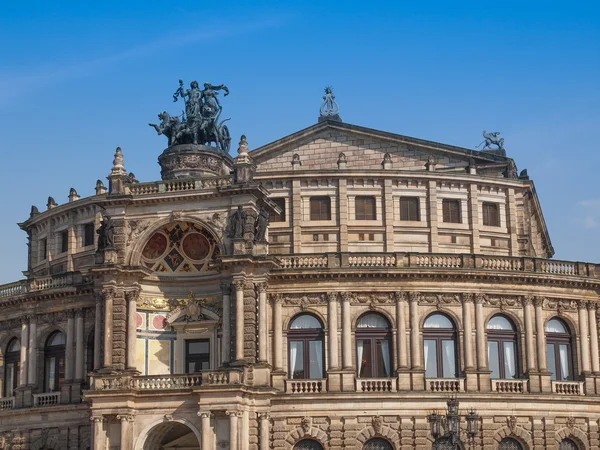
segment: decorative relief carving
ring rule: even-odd
[[[575,427],[576,421],[575,417],[571,416],[568,416],[566,420],[566,426],[570,429],[572,430]]]
[[[486,294],[481,293],[477,293],[476,295],[475,293],[475,303],[478,304],[485,304],[487,299],[487,298]]]
[[[462,301],[465,303],[474,303],[474,294],[472,293],[463,293],[462,296]]]
[[[544,306],[543,305],[545,298],[540,296],[535,296],[533,299],[533,303],[535,307],[542,306]]]
[[[520,308],[521,306],[520,300],[518,296],[489,295],[487,295],[487,301],[484,303],[488,306],[497,307],[502,311],[509,308]]]
[[[160,298],[138,297],[136,302],[137,308],[143,310],[172,311],[177,308],[186,308],[190,302],[195,302],[201,304],[202,307],[212,311],[220,315],[222,312],[222,299],[219,297],[206,297],[196,298],[192,292],[187,298]]]
[[[414,291],[409,293],[409,301],[412,302],[418,302],[421,300],[422,294],[419,292]]]
[[[508,427],[511,431],[511,433],[514,433],[517,426],[517,417],[514,415],[512,415],[507,417],[507,425]]]
[[[302,294],[287,294],[283,299],[283,304],[290,306],[299,306],[303,310],[310,306],[325,305],[326,303],[325,294],[308,294],[310,295]]]
[[[533,301],[533,297],[529,295],[526,295],[521,297],[521,302],[524,308],[525,307],[529,305],[532,305]]]
[[[372,419],[372,425],[374,430],[376,434],[381,434],[383,427],[383,419],[379,416],[374,416]]]
[[[270,301],[274,304],[279,304],[283,303],[284,299],[281,293],[270,293],[269,296]]]
[[[146,220],[127,220],[127,234],[126,245],[135,242],[139,237],[150,225],[150,221]]]
[[[329,303],[337,301],[338,296],[338,292],[329,292],[325,295],[327,295],[327,299]]]
[[[419,305],[435,305],[437,309],[441,309],[444,305],[461,304],[461,298],[459,294],[443,294],[439,293],[437,294],[431,293],[420,295],[418,302]]]
[[[351,304],[368,304],[374,307],[377,304],[388,304],[394,301],[394,293],[355,293],[352,297]]]
[[[559,299],[545,298],[539,297],[542,298],[542,305],[543,309],[550,310],[556,310],[559,315],[562,315],[566,312],[573,311],[577,311],[578,307],[580,307],[579,302],[572,300]],[[583,304],[583,308],[585,308],[585,304]]]
[[[312,421],[310,417],[306,416],[304,416],[301,420],[301,427],[304,432],[307,433],[310,431],[312,425]]]
[[[401,291],[397,291],[393,293],[395,301],[406,301],[407,299],[407,292]]]

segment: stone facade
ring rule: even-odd
[[[237,159],[189,146],[188,154],[202,153],[218,170],[191,178],[171,177],[164,167],[162,181],[138,183],[127,177],[120,148],[105,189],[100,181],[95,196],[84,198],[73,195],[65,206],[48,201],[48,209],[19,224],[30,236],[27,279],[0,287],[0,338],[2,394],[0,401],[0,449],[137,449],[186,448],[246,450],[313,448],[358,450],[383,447],[397,450],[440,448],[431,435],[427,414],[444,408],[450,395],[459,398],[462,417],[472,408],[478,411],[477,434],[470,442],[463,428],[461,446],[482,449],[593,449],[599,447],[600,367],[597,311],[600,265],[556,260],[532,180],[516,177],[512,159],[489,152],[478,152],[323,119],[318,124],[248,153],[245,138]],[[97,251],[97,231],[103,216],[110,216],[115,247]],[[265,242],[258,239],[261,210],[272,215]]]

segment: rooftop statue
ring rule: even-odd
[[[160,124],[148,124],[156,129],[157,133],[167,136],[169,146],[184,144],[191,144],[210,145],[214,143],[218,150],[224,153],[228,153],[230,149],[231,139],[228,127],[223,123],[230,119],[220,120],[222,109],[218,96],[218,91],[224,91],[224,96],[229,95],[229,89],[224,85],[215,86],[209,83],[204,83],[204,89],[200,89],[197,81],[191,81],[189,89],[185,89],[183,81],[179,79],[179,87],[173,95],[173,101],[177,102],[181,97],[184,101],[185,109],[180,116],[171,116],[165,111],[159,114]]]
[[[504,138],[499,137],[500,132],[492,132],[488,133],[484,129],[482,135],[483,135],[484,139],[476,148],[479,148],[483,144],[485,144],[482,149],[483,150],[490,148],[491,145],[496,145],[499,150],[504,150]]]
[[[339,114],[339,108],[335,100],[335,94],[333,94],[332,86],[327,86],[325,89],[325,93],[323,96],[324,101],[320,109],[320,114],[319,121],[328,120],[332,120],[341,121]]]

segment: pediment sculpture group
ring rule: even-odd
[[[246,231],[248,214],[243,210],[242,206],[238,206],[238,208],[234,213],[230,215],[227,227],[227,234],[230,238],[237,239],[243,238]],[[261,208],[257,217],[254,223],[254,242],[262,242],[266,240],[266,233],[269,222],[269,213],[263,208]]]

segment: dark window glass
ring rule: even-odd
[[[64,382],[65,372],[65,338],[63,333],[56,331],[49,336],[46,342],[44,354],[45,358],[44,373],[44,384],[45,392],[54,392],[60,390],[60,385]]]
[[[517,352],[518,351],[517,338],[517,334],[514,326],[508,318],[502,315],[496,315],[490,319],[487,326],[488,334],[488,355],[489,367],[492,373],[490,375],[492,379],[514,379],[519,377],[519,372]]]
[[[450,223],[461,223],[460,200],[444,199],[442,203],[443,211],[443,222]]]
[[[93,372],[94,368],[94,330],[88,336],[86,348],[86,369],[88,373]],[[86,375],[87,378],[87,373]]]
[[[564,322],[557,318],[552,318],[546,325],[546,339],[547,361],[548,369],[551,373],[551,380],[558,380],[563,381],[573,379],[571,340],[571,336],[568,328]]]
[[[17,338],[13,338],[6,347],[6,351],[4,357],[4,388],[3,397],[12,397],[14,394],[14,390],[19,384],[20,380],[19,376],[20,372],[20,343]]]
[[[285,209],[285,198],[272,198],[273,202],[277,204],[277,206],[281,209],[281,213],[280,214],[276,214],[274,213],[270,215],[270,222],[285,222],[286,220]]]
[[[192,373],[199,372],[210,369],[210,340],[186,340],[186,373]]]
[[[386,440],[381,438],[374,438],[369,440],[363,445],[363,450],[393,450],[393,448],[390,443]]]
[[[68,250],[68,232],[69,231],[65,230],[60,233],[60,244],[61,248],[60,249],[61,253],[67,252]]]
[[[330,197],[310,197],[310,221],[331,220],[331,202]]]
[[[434,313],[425,320],[423,333],[424,341],[424,357],[426,376],[428,378],[456,378],[458,375],[458,363],[456,339],[456,331],[454,325],[450,319],[442,314]]]
[[[405,221],[420,221],[419,203],[419,199],[416,197],[400,197],[400,220]]]
[[[490,226],[499,227],[500,225],[499,209],[499,205],[495,203],[483,203],[482,207],[483,215],[483,226]]]
[[[498,446],[498,450],[523,450],[523,448],[521,444],[515,439],[513,438],[507,437],[503,439],[502,440]]]
[[[94,238],[95,234],[94,225],[93,223],[89,223],[84,225],[83,226],[83,246],[89,246],[94,245]]]
[[[40,241],[41,251],[41,252],[40,256],[42,260],[47,259],[47,239],[45,238]]]
[[[301,314],[292,321],[288,332],[289,360],[289,378],[294,379],[320,379],[324,377],[324,338],[323,327],[321,323],[316,317],[309,314]]]
[[[366,196],[357,196],[355,199],[355,220],[376,220],[376,200],[374,197]]]
[[[356,326],[357,371],[359,378],[382,378],[391,376],[391,328],[387,320],[379,314],[373,313],[367,313],[360,317]]]
[[[450,437],[442,437],[437,439],[434,443],[432,447],[432,450],[453,450],[464,448],[462,444],[455,445]]]
[[[568,438],[566,438],[561,441],[559,446],[559,450],[579,450],[579,448],[577,444],[572,440]]]
[[[310,439],[303,439],[296,443],[294,447],[294,450],[323,450],[323,449],[322,445],[318,442],[314,440]]]

